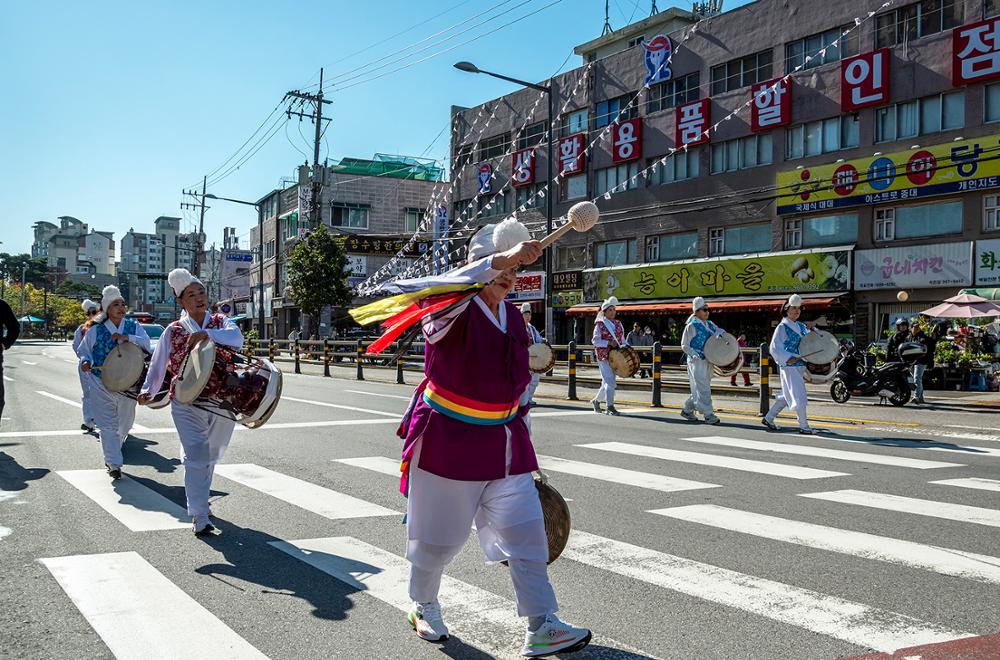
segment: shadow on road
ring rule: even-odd
[[[25,490],[28,486],[28,482],[43,478],[50,470],[43,468],[23,468],[12,456],[0,451],[0,490],[9,491]]]
[[[124,444],[122,450],[126,465],[143,465],[152,467],[161,473],[170,473],[176,471],[181,462],[176,458],[167,458],[150,449],[160,444],[154,441],[131,434],[129,438]]]

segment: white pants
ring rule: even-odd
[[[83,423],[89,426],[96,426],[93,410],[93,396],[91,392],[93,385],[93,376],[77,368],[82,394],[82,407]]]
[[[527,403],[533,400],[535,391],[539,385],[540,379],[541,374],[536,373],[532,373],[531,380],[526,390],[527,396]]]
[[[805,367],[800,366],[796,367],[783,367],[779,369],[781,386],[781,392],[777,395],[773,404],[766,416],[767,420],[773,422],[777,415],[786,407],[791,411],[797,413],[800,428],[808,428],[807,411],[807,394],[803,374]]]
[[[230,441],[236,420],[226,418],[201,409],[174,401],[171,405],[171,415],[176,426],[182,447],[182,461],[185,470],[184,477],[188,513],[191,517],[209,515],[209,501],[210,489],[216,463],[221,459]]]
[[[699,411],[707,418],[714,416],[711,387],[711,365],[704,359],[694,358],[689,356],[687,362],[687,369],[691,394],[684,404],[684,410],[688,412]]]
[[[480,544],[488,562],[508,561],[519,616],[542,616],[556,612],[558,607],[547,573],[548,549],[541,506],[531,474],[516,475],[493,481],[458,481],[444,478],[419,469],[414,458],[410,473],[407,521],[408,540],[405,558],[411,563],[409,595],[414,602],[436,601],[444,568],[462,549],[475,521]]]
[[[599,360],[598,364],[602,379],[602,383],[600,388],[591,402],[606,400],[608,406],[614,406],[614,399],[616,387],[616,376],[609,363],[608,360]]]
[[[98,428],[105,463],[110,466],[121,467],[124,463],[122,447],[129,434],[135,420],[136,401],[121,394],[108,391],[95,375],[89,373],[85,374],[90,380],[89,391],[90,405],[93,418]]]

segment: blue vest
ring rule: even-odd
[[[102,366],[111,350],[115,347],[116,343],[112,338],[112,334],[107,328],[103,322],[97,326],[95,346],[92,352],[93,361],[92,366],[97,367]],[[136,324],[134,320],[130,319],[126,319],[123,326],[122,334],[131,335],[136,334]]]
[[[708,339],[715,335],[718,329],[712,321],[703,322],[699,319],[695,319],[690,322],[695,326],[696,331],[696,335],[691,342],[691,347],[698,353],[700,358],[704,360],[704,347]]]
[[[788,353],[798,355],[800,352],[800,343],[803,335],[808,332],[807,327],[801,322],[795,321],[799,331],[798,333],[786,326],[786,337],[784,345],[784,350]],[[801,358],[790,365],[784,364],[779,367],[792,366],[802,366],[806,363]]]

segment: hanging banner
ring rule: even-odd
[[[579,133],[567,137],[561,140],[557,143],[558,153],[558,159],[560,163],[560,173],[564,175],[571,175],[585,172],[586,156],[584,152],[586,139],[586,133]]]
[[[402,250],[407,257],[419,257],[428,251],[431,247],[431,242],[428,240],[408,242],[397,237],[371,234],[343,237],[343,245],[345,253],[379,256],[394,256]]]
[[[778,214],[807,212],[894,201],[913,200],[926,197],[1000,187],[1000,160],[993,157],[1000,144],[1000,134],[859,159],[840,164],[824,165],[780,172],[775,179],[778,191],[787,193],[777,199]]]
[[[764,254],[744,257],[704,259],[588,270],[583,271],[585,299],[589,301],[603,300],[613,295],[623,300],[665,299],[691,296],[744,295],[772,293],[840,291],[850,290],[850,250],[838,248],[824,251],[800,251]]]
[[[706,98],[676,107],[675,147],[679,148],[701,144],[709,141],[710,137],[706,132],[711,121],[711,98]]]
[[[534,148],[527,148],[514,153],[512,160],[512,175],[511,184],[516,187],[533,184],[535,180],[535,152]]]
[[[887,103],[889,99],[889,63],[890,51],[886,48],[842,60],[841,71],[841,108],[843,112],[852,112],[862,108]]]
[[[642,157],[642,119],[637,117],[633,119],[616,123],[613,125],[612,159],[615,164],[627,162],[638,159]]]
[[[644,83],[647,87],[670,80],[673,75],[669,65],[673,49],[672,41],[668,36],[661,34],[655,36],[649,41],[642,40],[641,44],[643,51],[643,61],[646,71]]]
[[[791,87],[792,83],[790,76],[757,84],[752,87],[751,122],[751,132],[760,132],[787,125],[791,123],[792,99]]]
[[[518,274],[514,288],[512,292],[508,294],[507,299],[513,301],[538,300],[544,298],[544,272],[524,272]]]
[[[1000,17],[994,17],[987,20],[955,28],[952,35],[952,82],[955,87],[990,80],[1000,77]]]
[[[855,290],[892,289],[910,289],[961,286],[969,286],[972,281],[972,241],[941,244],[921,245],[906,247],[855,251]]]
[[[987,285],[997,287],[1000,283],[1000,239],[976,241],[976,285]]]
[[[449,229],[449,223],[448,206],[442,202],[435,210],[434,221],[434,273],[446,272],[448,270],[449,254],[449,244],[447,240]]]

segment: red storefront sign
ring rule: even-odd
[[[751,132],[760,132],[787,125],[791,122],[791,81],[789,77],[777,79],[757,84],[752,87],[751,124]]]
[[[841,61],[841,106],[843,111],[848,112],[862,108],[887,103],[889,99],[889,50],[884,48]]]
[[[535,182],[535,160],[534,147],[514,152],[512,163],[512,186],[520,186],[529,185]]]
[[[984,81],[1000,77],[1000,17],[966,25],[953,29],[952,76],[953,85],[957,86]]]
[[[641,158],[642,154],[642,121],[640,117],[614,124],[613,131],[612,157],[614,163],[622,163]]]
[[[566,175],[578,174],[584,172],[585,168],[585,152],[584,154],[586,133],[579,133],[564,138],[557,143],[558,153],[557,157],[560,163],[560,173]]]
[[[707,98],[676,107],[676,126],[675,143],[678,149],[684,146],[692,146],[708,142],[710,138],[707,132],[711,119],[711,99]]]

